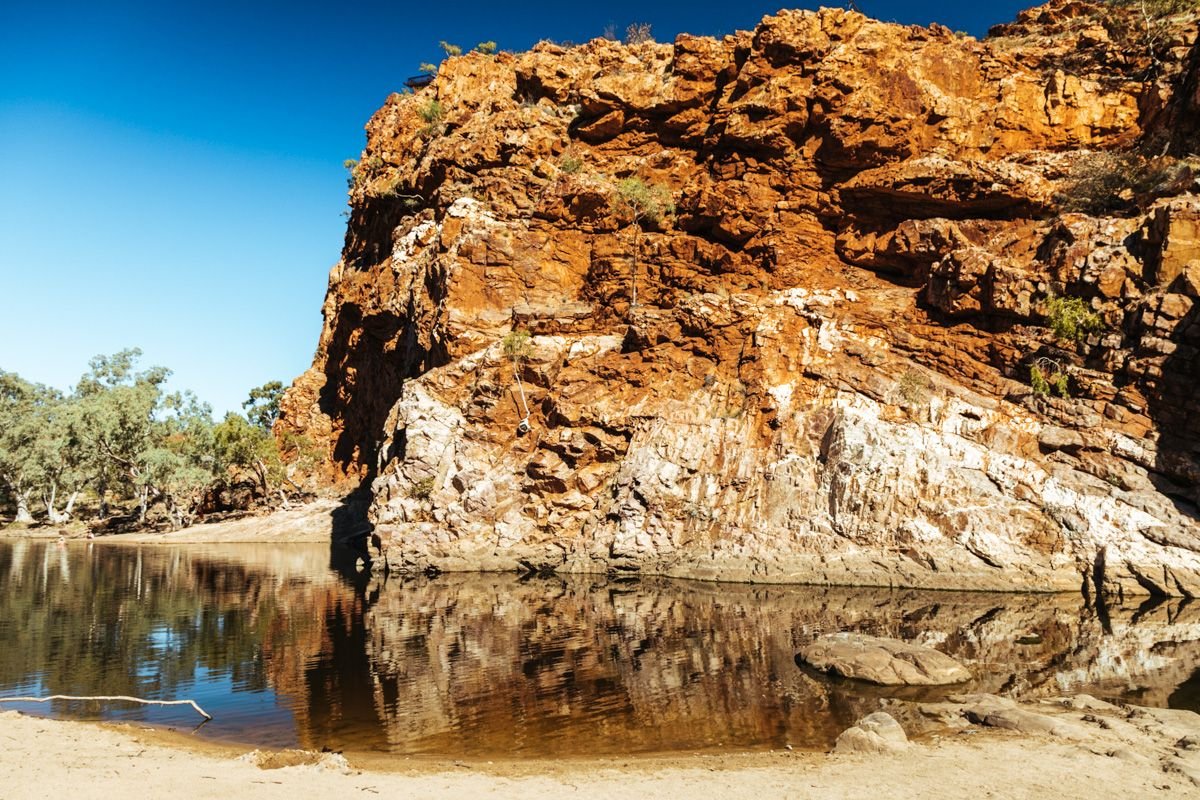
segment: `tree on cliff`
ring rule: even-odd
[[[610,204],[614,214],[633,229],[633,243],[631,249],[631,309],[638,305],[637,284],[642,228],[644,224],[656,225],[665,217],[673,213],[674,207],[670,192],[665,187],[655,184],[648,184],[639,177],[629,177],[617,182]]]

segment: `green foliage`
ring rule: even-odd
[[[408,496],[413,499],[426,500],[432,496],[435,486],[436,481],[433,476],[413,482],[408,489]]]
[[[492,55],[496,53],[498,49],[496,41],[486,41],[480,43],[475,46],[474,50],[479,53],[486,55]]]
[[[266,431],[270,431],[279,416],[280,410],[280,403],[285,390],[283,384],[278,381],[272,381],[250,390],[248,400],[242,403],[242,408],[245,409],[247,419],[253,424]]]
[[[140,455],[138,474],[134,475],[136,486],[145,487],[146,493],[162,503],[173,528],[186,527],[192,523],[203,501],[205,492],[220,475],[215,449],[214,427],[210,407],[200,402],[189,392],[170,394],[164,398],[161,418],[157,420],[149,447]]]
[[[566,174],[576,174],[582,169],[583,163],[582,159],[573,153],[569,152],[562,156],[559,166],[562,172]]]
[[[33,522],[31,503],[39,482],[48,441],[46,423],[59,399],[53,390],[24,380],[14,373],[0,372],[0,491],[17,507],[17,522]]]
[[[462,55],[462,49],[460,46],[443,41],[439,41],[439,45],[443,50],[447,57],[456,57]]]
[[[217,425],[214,431],[215,452],[219,464],[226,470],[242,470],[252,473],[256,478],[264,495],[278,490],[286,480],[287,476],[280,449],[269,428],[234,413],[229,413],[222,422]]]
[[[419,66],[419,72],[427,74],[436,74],[438,71],[438,66],[427,62],[422,62]]]
[[[1050,396],[1052,392],[1063,398],[1070,398],[1069,378],[1066,372],[1059,363],[1051,359],[1041,358],[1030,367],[1030,377],[1031,387],[1035,395],[1045,397]]]
[[[432,98],[420,108],[418,112],[422,120],[428,123],[437,123],[442,121],[444,117],[444,110],[442,104],[436,98]]]
[[[16,508],[18,521],[32,522],[32,500],[41,499],[47,520],[58,525],[70,520],[77,497],[86,491],[97,500],[100,516],[106,516],[110,499],[133,504],[140,522],[148,522],[149,511],[155,507],[172,527],[185,527],[194,521],[209,491],[245,472],[254,473],[265,497],[288,479],[284,467],[285,452],[269,432],[278,415],[282,384],[271,382],[252,390],[246,405],[250,419],[230,413],[220,425],[213,422],[211,409],[189,392],[165,393],[165,383],[171,372],[163,367],[138,368],[141,351],[133,349],[94,358],[70,395],[28,382],[14,374],[0,372],[0,490]],[[290,442],[292,459],[317,459],[316,449],[306,442]]]
[[[343,163],[343,167],[348,170],[347,182],[348,188],[352,190],[356,188],[358,181],[358,173],[359,161],[356,159],[346,159]]]
[[[611,204],[615,213],[638,225],[644,222],[656,224],[665,217],[674,213],[674,205],[669,190],[660,185],[647,183],[638,177],[629,177],[618,182]]]
[[[1102,326],[1102,320],[1081,298],[1053,296],[1046,301],[1047,321],[1056,337],[1076,343],[1082,342],[1088,333],[1099,330]]]
[[[431,98],[418,109],[419,116],[426,124],[420,134],[427,139],[441,135],[444,131],[444,121],[445,111],[440,101],[435,98]]]
[[[627,27],[624,40],[626,45],[636,45],[654,41],[650,23],[634,23]]]
[[[502,341],[502,349],[505,356],[513,362],[519,362],[528,356],[531,350],[531,334],[525,330],[514,330],[505,336]]]

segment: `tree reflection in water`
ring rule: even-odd
[[[0,694],[125,694],[158,699],[195,698],[217,718],[202,734],[255,744],[449,755],[592,755],[708,748],[825,747],[846,726],[890,697],[936,699],[948,691],[979,690],[1032,697],[1082,691],[1149,704],[1195,703],[1195,692],[1179,691],[1200,659],[1200,612],[1180,603],[1106,609],[1107,629],[1078,598],[789,587],[758,587],[650,580],[623,583],[596,576],[526,580],[499,575],[407,580],[343,576],[331,570],[328,548],[256,545],[194,548],[0,542]],[[796,667],[793,654],[812,635],[848,629],[923,641],[967,662],[978,676],[971,685],[947,690],[891,691],[821,678]],[[109,716],[181,724],[183,712],[60,703],[52,712],[64,716]]]

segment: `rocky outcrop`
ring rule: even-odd
[[[370,481],[375,541],[392,569],[647,573],[726,580],[1131,594],[1200,595],[1200,316],[1195,254],[1200,203],[1185,165],[1164,185],[1124,193],[1119,217],[1064,212],[1063,203],[1100,152],[1161,141],[1194,81],[1194,20],[1178,16],[1150,60],[1136,56],[1108,6],[1055,0],[981,42],[946,30],[887,25],[844,10],[782,11],[748,33],[627,46],[601,40],[568,49],[544,43],[525,53],[447,59],[430,88],[390,98],[368,125],[368,144],[354,172],[346,250],[332,273],[315,364],[286,395],[281,426],[325,442],[342,470]],[[1052,297],[1075,296],[1098,322],[1075,336],[1054,332]],[[671,200],[673,213],[631,214],[619,181],[633,178]],[[1032,368],[1060,379],[1061,398],[1033,390]]]
[[[937,686],[964,682],[971,679],[971,672],[959,662],[933,648],[889,638],[845,633],[825,635],[802,647],[797,656],[797,662],[816,670],[833,676],[890,686]]]
[[[1200,717],[1193,711],[1111,704],[1087,695],[1046,699],[1035,705],[1022,705],[1009,698],[983,694],[952,697],[949,702],[920,705],[920,714],[929,719],[935,719],[961,729],[968,723],[1018,733],[1031,739],[1054,738],[1064,747],[1078,747],[1080,754],[1090,753],[1120,760],[1131,766],[1153,764],[1164,773],[1180,777],[1187,791],[1200,785]],[[862,742],[864,737],[852,734],[850,742]]]
[[[909,745],[908,739],[902,727],[895,719],[885,712],[874,712],[861,719],[853,726],[842,733],[835,743],[834,752],[838,754],[869,753],[894,753],[904,751]]]

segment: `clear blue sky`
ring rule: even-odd
[[[424,61],[437,62],[442,38],[465,45],[495,39],[503,49],[525,49],[540,39],[586,41],[611,26],[648,21],[661,42],[682,31],[714,35],[750,27],[781,2],[700,2],[357,2],[71,2],[3,0],[0,4],[0,368],[65,389],[75,382],[92,355],[138,345],[146,352],[144,363],[171,367],[176,388],[190,388],[220,411],[238,408],[250,388],[274,378],[288,382],[311,364],[328,270],[339,255],[344,230],[345,184],[342,160],[359,155],[366,118]],[[935,21],[980,35],[993,23],[1010,20],[1027,2],[860,0],[862,10],[880,18],[923,24]]]

